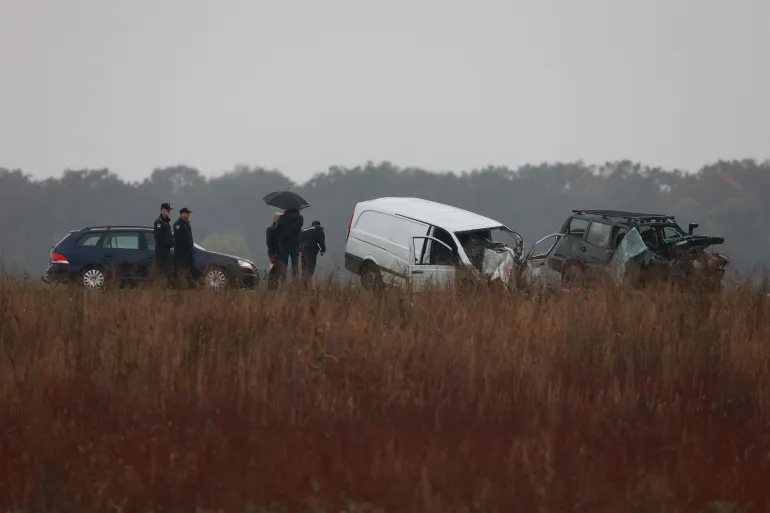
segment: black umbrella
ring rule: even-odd
[[[293,209],[300,210],[309,207],[309,205],[302,197],[295,193],[287,190],[288,191],[279,191],[270,193],[263,198],[266,204],[277,208],[286,210],[289,209]]]

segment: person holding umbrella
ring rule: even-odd
[[[278,235],[278,244],[279,250],[278,257],[281,267],[282,276],[285,280],[290,259],[291,261],[292,278],[296,278],[299,273],[299,256],[301,240],[301,234],[304,221],[303,217],[297,209],[286,209],[276,222],[275,229]]]
[[[269,194],[263,200],[269,205],[284,209],[283,214],[278,218],[274,228],[278,238],[278,258],[281,268],[281,278],[286,279],[287,267],[291,260],[292,274],[294,278],[298,277],[299,271],[299,256],[302,230],[304,219],[299,210],[309,206],[305,200],[295,193],[286,190]]]

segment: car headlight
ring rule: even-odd
[[[238,259],[237,262],[240,267],[246,269],[252,270],[254,269],[254,265],[247,261],[246,260]]]

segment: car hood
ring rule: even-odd
[[[719,245],[724,243],[724,238],[722,237],[697,235],[690,235],[679,238],[665,240],[666,245],[681,251],[690,251],[694,249],[702,250],[712,245]]]
[[[254,262],[247,258],[230,254],[223,253],[209,250],[204,250],[204,252],[208,254],[213,256],[226,258],[236,260],[242,260],[248,262],[256,267],[256,264]]]

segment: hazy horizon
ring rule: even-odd
[[[649,1],[634,5],[609,0],[521,2],[500,0],[367,3],[351,0],[332,0],[324,3],[232,0],[215,5],[201,0],[117,3],[92,0],[7,2],[0,5],[0,167],[19,168],[37,178],[58,177],[65,168],[108,168],[130,181],[143,179],[155,168],[185,164],[213,177],[242,164],[279,170],[299,184],[334,165],[353,167],[374,160],[439,172],[468,170],[493,164],[514,168],[527,163],[582,160],[590,164],[629,158],[647,165],[694,171],[717,159],[770,158],[767,136],[770,117],[770,72],[761,64],[770,44],[770,4],[755,0],[727,3],[714,0]]]

